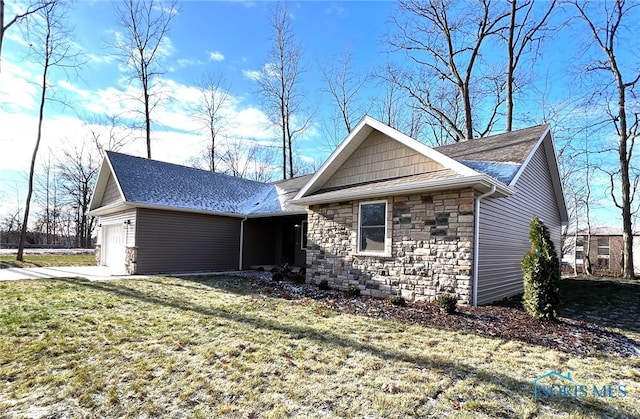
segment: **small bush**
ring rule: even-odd
[[[291,275],[291,279],[293,283],[298,284],[304,284],[306,281],[305,277],[303,274],[299,273],[296,273]]]
[[[264,272],[264,270],[265,270],[263,266],[260,266],[255,270],[259,272]]]
[[[350,285],[347,290],[346,293],[347,297],[352,298],[359,297],[361,293],[360,289],[358,286],[354,285]]]
[[[529,239],[532,245],[531,250],[523,257],[522,265],[524,284],[523,306],[530,315],[538,319],[552,320],[556,318],[559,301],[559,293],[558,284],[560,277],[560,264],[554,244],[551,239],[548,229],[540,219],[534,216],[530,223]]]
[[[278,282],[283,280],[284,279],[284,275],[283,274],[279,272],[276,272],[272,274],[272,280]]]
[[[318,285],[318,289],[323,290],[330,290],[330,288],[328,280],[324,279],[320,281]]]
[[[391,296],[390,299],[391,304],[395,305],[396,306],[404,306],[406,305],[406,301],[405,300],[402,296],[396,295],[395,296]]]
[[[437,304],[440,309],[440,311],[448,314],[452,314],[456,311],[457,297],[452,294],[441,294],[437,296],[436,301]]]

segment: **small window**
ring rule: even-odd
[[[583,251],[576,251],[576,255],[575,256],[576,260],[580,260],[583,259]]]
[[[386,232],[387,204],[386,202],[376,202],[360,204],[359,213],[359,228],[358,251],[369,253],[385,253]]]
[[[306,250],[307,248],[307,241],[308,225],[308,221],[302,221],[301,224],[301,250]]]
[[[578,236],[576,242],[576,246],[579,247],[583,247],[584,245],[584,237],[582,236]]]
[[[597,242],[598,247],[597,252],[598,258],[608,258],[610,253],[609,242],[609,237],[598,237]]]

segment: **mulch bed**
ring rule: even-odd
[[[437,305],[425,302],[409,303],[404,307],[395,306],[387,299],[376,299],[368,297],[349,298],[342,292],[333,290],[323,291],[311,284],[297,285],[286,282],[273,282],[267,272],[250,276],[253,287],[260,289],[260,292],[289,299],[300,298],[308,298],[324,302],[327,306],[336,311],[384,319],[392,319],[425,326],[430,326],[508,340],[516,340],[557,350],[573,355],[592,356],[602,355],[624,357],[640,357],[640,343],[621,334],[607,330],[597,325],[580,320],[560,317],[557,321],[538,321],[525,312],[517,299],[508,300],[498,305],[474,307],[458,307],[458,312],[450,315],[441,313]]]

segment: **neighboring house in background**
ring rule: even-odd
[[[109,152],[102,168],[91,205],[92,215],[100,216],[97,252],[103,264],[125,268],[130,273],[142,273],[238,269],[260,264],[274,264],[284,257],[307,268],[307,283],[327,279],[332,287],[343,289],[358,285],[364,295],[379,297],[401,294],[411,300],[431,299],[443,292],[456,293],[460,304],[484,304],[523,292],[521,260],[530,247],[528,239],[530,217],[536,215],[544,221],[559,249],[561,226],[568,220],[550,128],[544,125],[432,149],[371,118],[366,116],[338,147],[315,175],[267,184]]]
[[[596,227],[591,230],[589,245],[587,247],[587,241],[589,236],[586,231],[579,231],[578,235],[568,235],[565,239],[565,253],[562,258],[563,264],[573,267],[575,266],[580,273],[584,272],[585,252],[589,249],[589,259],[594,273],[618,275],[622,275],[623,271],[623,245],[622,228],[606,227]],[[640,274],[640,232],[635,232],[633,239],[634,271]]]

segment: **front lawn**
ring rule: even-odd
[[[640,358],[600,354],[578,355],[536,344],[390,319],[383,319],[331,309],[335,300],[296,298],[238,277],[206,277],[181,279],[168,277],[100,282],[73,279],[0,282],[0,417],[221,417],[427,417],[549,417],[568,414],[574,417],[640,417]],[[533,399],[533,379],[553,370],[570,375],[583,385],[626,387],[626,397],[591,397],[576,399]],[[621,324],[604,321],[602,325],[637,340],[639,332]],[[580,314],[579,306],[572,306],[570,315],[598,321],[608,312]],[[570,293],[580,283],[564,283],[563,293]],[[627,303],[610,301],[616,307]]]
[[[61,254],[25,254],[23,260],[24,261],[16,261],[16,254],[0,255],[0,269],[4,268],[19,267],[41,267],[64,266],[87,266],[96,265],[96,261],[95,254],[89,253]]]

